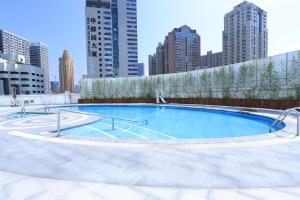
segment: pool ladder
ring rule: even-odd
[[[161,104],[159,103],[167,104],[167,101],[165,100],[163,96],[164,96],[164,92],[159,90],[156,90],[156,104]]]
[[[300,136],[300,107],[298,107],[294,108],[288,109],[282,112],[274,122],[270,125],[269,130],[270,134],[272,131],[273,127],[283,122],[290,114],[294,113],[296,114],[297,122],[297,131],[296,136]]]

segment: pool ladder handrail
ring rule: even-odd
[[[164,92],[160,90],[156,90],[156,104],[161,104],[159,103],[167,104],[168,103],[164,98]]]
[[[146,125],[150,124],[148,122],[148,120],[139,120],[141,121],[137,120],[133,120],[124,118],[114,117],[109,117],[112,118],[112,130],[115,130],[115,120],[125,121],[129,122],[138,123],[145,123],[145,125]]]
[[[297,121],[297,131],[296,136],[300,136],[300,111],[299,113],[300,107],[294,107],[296,108],[287,109],[281,113],[278,117],[269,127],[269,131],[270,133],[272,132],[272,128],[276,125],[277,125],[281,123],[292,113],[296,113]]]
[[[51,105],[49,102],[48,104],[44,104],[44,112],[48,114],[50,114]]]
[[[89,113],[77,111],[62,109],[61,109],[57,111],[57,132],[56,137],[60,137],[61,135],[60,133],[61,129],[60,122],[61,120],[60,115],[61,117],[61,112],[66,112],[80,114],[92,116],[97,116],[103,118],[111,118],[112,120],[112,130],[115,130],[115,120],[128,121],[128,122],[139,123],[145,123],[145,125],[148,125],[148,120],[141,120],[143,121],[134,120],[123,118],[107,116],[102,115],[98,114]]]
[[[24,104],[23,104],[21,110],[21,114],[23,119],[24,118],[26,114],[26,109]]]

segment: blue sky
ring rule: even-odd
[[[49,44],[49,60],[51,80],[58,76],[58,59],[62,54],[64,49],[68,49],[74,62],[76,82],[80,79],[81,75],[86,73],[86,54],[84,22],[84,0],[1,0],[0,24],[0,28],[4,29],[24,37],[34,42],[39,41]],[[222,40],[223,20],[224,14],[232,10],[233,7],[243,1],[239,0],[138,0],[138,21],[139,43],[139,61],[148,65],[147,57],[154,52],[158,42],[162,42],[166,34],[174,28],[186,24],[195,29],[201,35],[202,49],[202,54],[209,50],[218,51],[222,51]],[[274,55],[289,51],[300,49],[300,0],[286,0],[282,1],[268,0],[251,0],[256,4],[268,12],[269,44],[269,54]]]

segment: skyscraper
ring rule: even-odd
[[[140,76],[144,76],[145,74],[145,72],[144,63],[140,63],[138,64],[139,68],[139,72],[138,75]]]
[[[43,68],[44,74],[45,84],[45,88],[46,92],[50,92],[49,79],[49,71],[48,52],[48,46],[45,44],[38,42],[40,43],[31,43],[30,46],[30,59],[31,65]]]
[[[185,25],[179,28],[176,28],[166,36],[164,44],[159,43],[157,47],[154,55],[149,55],[149,75],[165,74],[182,72],[191,71],[195,69],[200,64],[201,46],[201,41],[200,37],[195,30]]]
[[[156,56],[155,60],[156,64],[155,63],[156,69],[156,73],[158,74],[162,74],[166,73],[165,62],[165,48],[163,44],[159,43],[156,49]]]
[[[156,49],[156,53],[154,55],[150,55],[149,58],[149,75],[155,75],[162,74],[166,73],[165,62],[165,46],[160,43],[159,43]]]
[[[138,76],[138,62],[137,29],[137,19],[136,0],[86,0],[86,27],[87,49],[87,64],[88,78],[102,78]]]
[[[158,73],[156,71],[156,54],[152,54],[154,55],[149,55],[148,58],[149,74],[150,75],[157,75]]]
[[[169,33],[165,40],[164,45],[164,64],[165,66],[164,73],[174,73],[190,71],[194,70],[195,67],[199,65],[200,54],[201,44],[200,37],[195,30],[193,30],[189,27],[185,25],[179,28],[175,28],[172,32]]]
[[[225,15],[224,20],[223,43],[224,63],[225,65],[230,64],[263,58],[268,56],[268,40],[267,17],[267,13],[263,10],[257,6],[252,3],[245,1],[244,2],[236,6],[233,10]]]
[[[28,40],[9,32],[4,30],[0,29],[0,53],[7,54],[13,54],[20,55],[25,57],[25,64],[30,64],[30,55],[29,44],[30,44]]]
[[[60,92],[65,92],[67,91],[71,93],[74,93],[74,77],[73,66],[73,62],[69,55],[68,51],[66,50],[65,49],[63,55],[60,59],[59,57],[59,76],[60,88]]]
[[[51,88],[51,92],[55,94],[57,94],[59,91],[59,82],[57,81],[51,81],[50,84]]]

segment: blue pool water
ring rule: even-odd
[[[233,137],[250,136],[269,133],[269,126],[274,120],[269,118],[247,114],[238,113],[197,108],[189,108],[168,106],[164,107],[160,106],[125,106],[117,105],[111,106],[105,105],[103,106],[89,106],[65,107],[65,109],[73,110],[90,113],[99,114],[105,116],[102,120],[85,126],[65,130],[60,133],[65,136],[71,136],[88,138],[119,139],[164,140],[193,139],[214,138],[222,138]],[[115,120],[115,130],[112,130],[111,116],[139,121],[141,122],[132,122],[120,120]],[[275,131],[283,128],[285,124],[281,124]],[[141,121],[147,120],[148,124]]]
[[[26,112],[25,116],[23,113],[17,113],[9,115],[6,119],[11,120],[23,118],[33,117],[47,114],[45,112],[45,114],[38,112],[39,113],[35,112],[37,113],[33,112]]]

